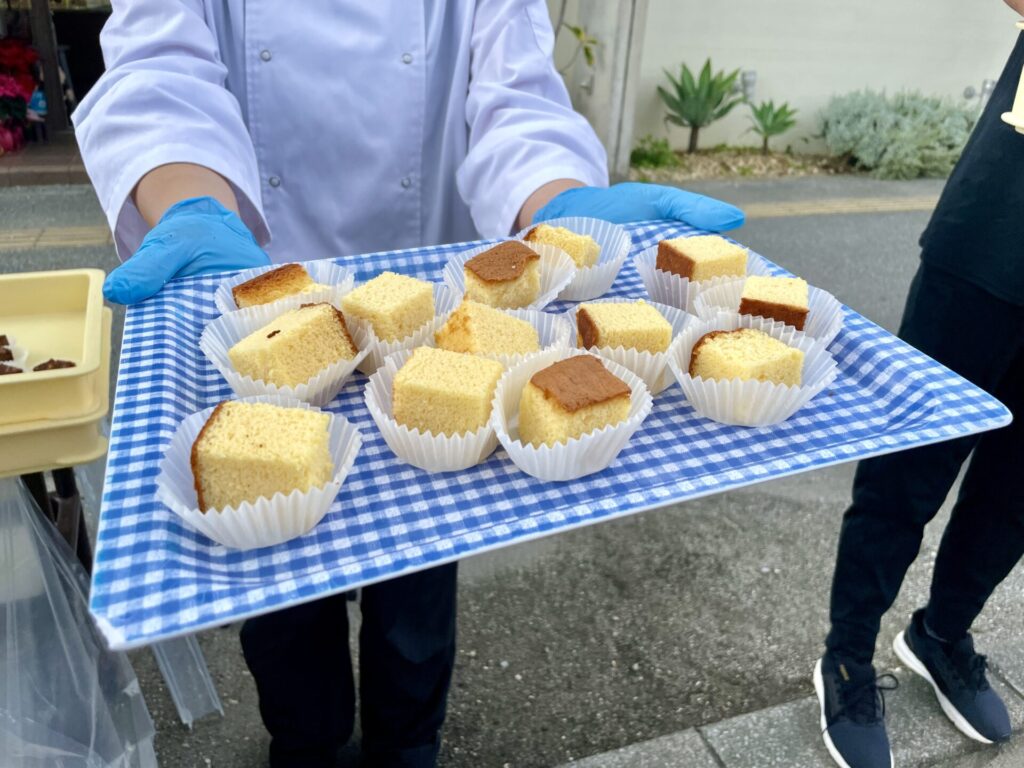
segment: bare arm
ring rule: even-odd
[[[138,183],[133,193],[135,204],[144,219],[150,227],[154,227],[170,206],[182,200],[197,197],[210,196],[235,213],[239,211],[237,201],[231,185],[220,175],[206,167],[189,163],[172,163],[156,167],[147,173]]]
[[[1006,4],[1016,12],[1024,17],[1024,0],[1005,0]]]
[[[516,229],[524,229],[532,223],[534,215],[552,199],[562,192],[568,189],[585,186],[582,182],[571,179],[557,179],[543,185],[532,193],[523,204],[516,221]],[[1024,4],[1024,0],[1020,0]]]

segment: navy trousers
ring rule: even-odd
[[[363,588],[361,602],[362,622],[359,643],[361,749],[366,763],[375,768],[428,768],[436,764],[455,652],[456,582],[457,567],[454,563]],[[334,765],[336,752],[352,736],[355,714],[355,692],[349,650],[349,630],[345,595],[337,595],[248,620],[240,631],[243,653],[257,685],[261,717],[271,736],[270,761],[272,768],[326,768]]]
[[[958,639],[966,633],[991,593],[1024,554],[1024,399],[1024,308],[999,300],[986,291],[940,269],[922,264],[911,286],[899,334],[901,338],[1000,399],[1014,413],[1014,423],[999,430],[870,459],[859,463],[854,481],[852,506],[844,513],[830,605],[831,630],[825,643],[829,650],[865,663],[872,658],[881,618],[894,601],[907,570],[919,551],[925,525],[936,515],[969,455],[974,452],[937,555],[926,617],[930,628],[945,639]]]

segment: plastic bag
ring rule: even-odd
[[[135,675],[125,654],[108,651],[87,611],[88,579],[65,542],[58,536],[16,478],[0,479],[0,759],[4,768],[142,768],[157,765],[153,745],[154,728]]]

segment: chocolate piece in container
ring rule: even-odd
[[[0,347],[6,347],[11,346],[7,335],[0,334]]]
[[[12,350],[8,347],[0,346],[0,362],[5,362],[14,360]]]
[[[0,375],[7,375],[11,374],[22,373],[23,371],[22,369],[15,366],[7,365],[0,362]]]
[[[48,360],[33,367],[32,371],[43,371],[70,368],[75,367],[75,363],[70,361],[51,358]]]

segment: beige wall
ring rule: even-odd
[[[805,144],[799,138],[818,132],[818,113],[830,96],[866,87],[889,90],[913,89],[960,99],[966,85],[980,89],[983,78],[997,78],[1015,40],[1014,13],[998,0],[737,0],[649,0],[634,136],[650,133],[669,137],[675,147],[685,147],[688,130],[672,127],[670,133],[663,122],[664,109],[655,87],[666,81],[662,68],[676,69],[683,60],[694,70],[710,55],[715,69],[755,69],[758,77],[754,100],[788,101],[799,110],[797,127],[776,142],[780,150],[789,142],[798,151],[816,148],[818,143]],[[756,137],[747,130],[749,109],[739,105],[728,118],[702,132],[701,148],[720,143],[755,143]]]

